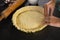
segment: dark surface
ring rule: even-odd
[[[60,28],[53,27],[48,25],[46,28],[41,31],[34,33],[27,33],[17,30],[13,25],[11,20],[12,16],[15,11],[8,17],[8,18],[1,21],[0,24],[0,40],[60,40]],[[23,6],[22,4],[21,8]]]
[[[55,9],[53,13],[54,16],[60,18],[60,1],[57,1],[55,7]]]
[[[8,3],[7,5],[4,1],[6,0],[0,0],[0,13],[8,7]]]
[[[16,29],[13,25],[11,19],[11,14],[8,18],[0,22],[0,39],[3,40],[60,40],[60,28],[52,27],[53,26],[48,26],[44,29],[41,31],[34,33],[25,33]]]

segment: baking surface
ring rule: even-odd
[[[3,40],[60,40],[60,28],[52,27],[53,26],[48,26],[44,29],[41,31],[34,33],[28,33],[28,34],[18,30],[13,26],[11,19],[13,14],[11,14],[8,18],[1,21],[0,24],[0,39]],[[13,13],[14,13],[14,12],[13,11]]]
[[[34,33],[28,33],[28,34],[21,31],[18,31],[12,24],[11,19],[11,15],[5,20],[0,22],[0,39],[5,40],[10,40],[8,39],[15,40],[59,40],[60,38],[60,28],[56,28],[51,26],[47,26],[46,28],[41,31]]]

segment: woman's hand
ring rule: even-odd
[[[50,24],[50,15],[51,17],[54,9],[54,3],[51,1],[50,1],[44,5],[44,8],[45,18],[48,24],[49,22]]]
[[[47,3],[46,3],[44,7],[45,11],[46,20],[49,25],[57,27],[60,27],[60,18],[58,18],[54,16],[53,17],[53,13],[55,6],[55,1],[52,0],[50,1]]]

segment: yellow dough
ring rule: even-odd
[[[44,13],[44,9],[42,7],[38,6],[27,6],[25,7],[24,7],[16,11],[13,15],[12,20],[13,24],[17,29],[28,33],[29,32],[34,32],[39,31],[46,27],[48,25],[43,23],[45,22],[44,19],[45,21]]]

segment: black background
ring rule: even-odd
[[[27,33],[17,30],[13,25],[11,19],[13,14],[16,10],[13,12],[12,13],[8,18],[1,21],[0,24],[0,40],[60,40],[60,28],[53,27],[48,25],[48,26],[41,31],[34,33]],[[23,4],[21,7],[24,6]],[[19,8],[20,8],[20,7],[19,6]],[[18,9],[18,8],[17,7],[17,9]]]

